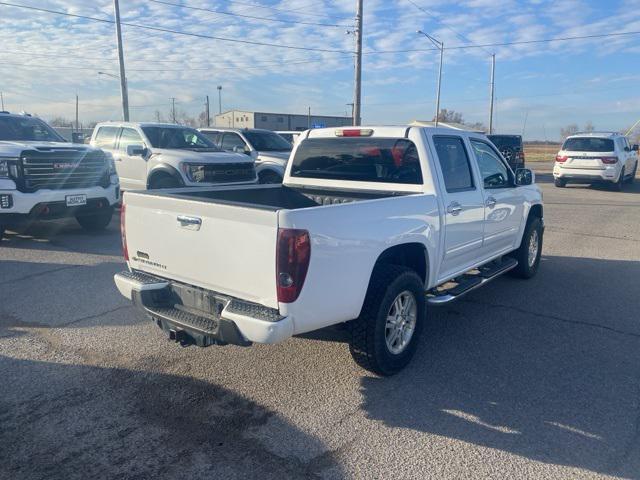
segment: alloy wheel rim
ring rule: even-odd
[[[412,292],[406,290],[397,295],[392,303],[387,316],[385,327],[385,339],[387,348],[390,353],[397,355],[402,353],[406,349],[410,342],[415,330],[417,315],[417,303],[415,297]]]
[[[529,267],[533,267],[536,261],[538,254],[539,244],[539,240],[538,231],[534,230],[532,233],[529,244],[528,253],[528,263]]]

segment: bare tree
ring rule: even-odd
[[[452,111],[454,110],[441,109],[438,115],[438,121],[446,123],[455,123],[464,124],[463,113]],[[435,121],[435,115],[432,120]]]
[[[584,131],[587,132],[591,132],[595,131],[595,128],[591,120],[590,120],[585,124]]]
[[[72,127],[73,123],[69,120],[63,117],[59,116],[58,117],[54,117],[49,123],[51,126],[56,127]]]
[[[199,114],[198,119],[198,126],[200,127],[204,127],[208,126],[207,117],[207,112],[205,111],[203,111]]]
[[[560,129],[560,133],[561,137],[563,140],[569,136],[574,134],[578,132],[579,128],[577,124],[571,124],[567,126]]]

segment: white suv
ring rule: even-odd
[[[568,182],[575,183],[611,183],[617,190],[621,190],[625,182],[630,183],[634,181],[638,165],[638,145],[631,146],[625,136],[619,133],[603,132],[591,132],[572,135],[565,140],[561,150],[557,153],[553,173],[556,187],[565,187]]]
[[[282,183],[284,173],[293,145],[274,131],[259,129],[234,129],[214,127],[206,127],[199,130],[219,147],[226,151],[243,153],[254,159],[256,163],[256,169],[260,184]]]
[[[123,191],[130,190],[185,187],[190,186],[225,185],[241,183],[255,183],[257,179],[253,158],[241,154],[224,152],[197,130],[189,127],[172,124],[120,122],[99,123],[95,128],[90,143],[112,154]]]

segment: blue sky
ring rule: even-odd
[[[354,38],[346,33],[353,21],[356,0],[170,0],[166,2],[246,16],[242,17],[184,8],[146,0],[120,0],[123,22],[233,39],[333,51],[324,52],[251,45],[191,37],[124,26],[125,55],[133,120],[152,120],[157,109],[167,118],[171,97],[177,98],[177,109],[195,117],[202,109],[204,95],[211,95],[213,110],[217,110],[217,85],[223,85],[223,108],[305,113],[309,105],[316,114],[342,115],[350,110],[353,88],[353,60]],[[438,51],[383,53],[379,51],[428,49],[432,46],[415,32],[420,28],[452,47],[640,30],[640,0],[603,1],[491,0],[412,0],[429,13],[425,13],[407,0],[364,0],[363,123],[401,124],[416,119],[430,119],[434,114]],[[467,121],[488,123],[490,53],[496,53],[496,105],[494,121],[497,132],[521,133],[526,124],[526,138],[557,140],[561,126],[591,122],[599,129],[616,130],[631,126],[640,116],[640,98],[638,94],[640,34],[607,38],[510,46],[445,50],[441,107],[462,112]],[[118,80],[97,73],[101,71],[117,74],[114,25],[41,13],[0,5],[0,86],[8,109],[35,112],[47,119],[58,115],[73,118],[75,93],[80,95],[80,118],[82,122],[120,118]],[[17,0],[13,3],[106,19],[112,18],[112,0]]]

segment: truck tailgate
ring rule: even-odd
[[[127,192],[124,199],[126,207],[125,222],[126,241],[131,268],[143,271],[274,308],[278,307],[275,276],[278,211],[272,210],[204,202],[171,196]]]

